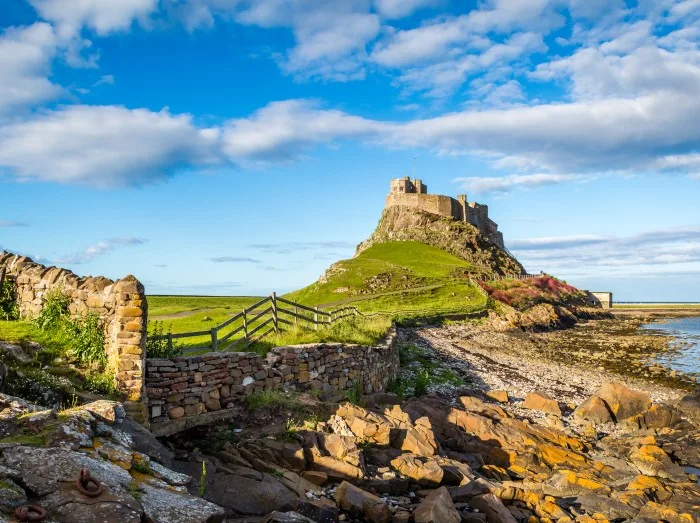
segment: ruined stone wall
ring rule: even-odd
[[[139,408],[143,392],[143,363],[145,356],[145,346],[147,322],[147,304],[143,285],[133,275],[114,281],[103,277],[79,277],[69,270],[56,267],[47,267],[33,261],[29,258],[2,251],[0,255],[0,271],[4,268],[7,274],[15,280],[18,306],[21,318],[34,318],[41,312],[47,293],[53,289],[61,289],[70,299],[69,310],[72,315],[80,315],[90,311],[96,312],[102,320],[105,331],[105,348],[110,366],[114,369],[117,389],[128,396],[127,407],[134,418],[139,419]]]
[[[381,345],[373,347],[335,343],[325,343],[280,347],[271,350],[265,359],[254,353],[210,353],[198,356],[146,360],[146,388],[151,431],[157,435],[173,434],[189,428],[232,416],[250,393],[271,389],[336,391],[350,389],[359,381],[366,393],[381,391],[398,372],[399,363],[395,329],[393,329]]]
[[[396,206],[400,206],[412,208],[444,217],[464,221],[463,208],[456,200],[448,196],[411,193],[391,193],[387,196],[386,203],[386,207]]]

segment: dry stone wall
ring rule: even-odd
[[[395,329],[393,329],[381,345],[372,347],[334,343],[310,344],[274,348],[263,358],[255,353],[210,353],[198,356],[146,360],[146,388],[151,431],[157,435],[168,435],[196,426],[232,416],[245,398],[254,392],[273,389],[338,391],[349,389],[359,381],[366,393],[382,391],[398,371],[399,363]]]
[[[0,255],[0,270],[5,269],[7,275],[15,280],[18,307],[22,318],[33,318],[41,312],[48,292],[54,289],[59,289],[70,298],[69,310],[72,315],[80,315],[92,310],[99,315],[105,328],[105,347],[110,365],[114,369],[117,389],[127,395],[127,407],[133,418],[145,420],[142,404],[143,396],[143,375],[147,321],[147,304],[143,285],[132,275],[116,281],[103,277],[80,277],[66,269],[41,265],[26,257],[2,251]]]

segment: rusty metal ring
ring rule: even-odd
[[[80,469],[79,478],[76,481],[76,486],[81,493],[89,497],[96,497],[102,494],[105,490],[105,486],[93,478],[87,468]]]
[[[44,508],[37,505],[29,505],[18,507],[15,511],[15,516],[19,521],[24,522],[29,522],[40,521],[44,520],[47,516],[47,512]]]

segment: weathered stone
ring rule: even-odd
[[[243,515],[264,515],[276,510],[282,511],[292,509],[299,498],[275,478],[267,474],[260,474],[258,480],[243,476],[217,472],[207,476],[207,486],[205,491],[204,498],[218,505]]]
[[[485,395],[490,398],[498,402],[503,403],[509,403],[509,396],[506,390],[489,390],[489,391],[485,391]]]
[[[391,520],[391,514],[387,505],[378,497],[351,484],[344,480],[336,489],[334,496],[337,504],[340,508],[349,512],[357,516],[363,516],[372,523],[389,523]]]
[[[616,421],[619,422],[629,417],[642,413],[651,407],[652,403],[651,399],[648,394],[630,389],[620,382],[605,383],[597,392],[596,395],[603,399],[612,413]]]
[[[603,399],[595,395],[590,397],[575,409],[573,413],[574,416],[581,419],[590,421],[596,424],[601,424],[614,421],[611,413]]]
[[[461,523],[461,517],[455,508],[449,493],[445,487],[440,487],[429,494],[417,507],[413,515],[415,523]]]
[[[493,494],[489,493],[473,497],[469,502],[470,506],[477,509],[486,515],[487,521],[490,523],[518,523],[500,499]]]
[[[442,469],[437,462],[431,459],[421,457],[410,454],[404,454],[391,461],[391,466],[400,473],[410,478],[421,486],[432,487],[439,486],[442,481],[444,473]]]
[[[547,413],[560,417],[562,415],[561,410],[556,400],[545,394],[541,393],[528,393],[522,407]]]

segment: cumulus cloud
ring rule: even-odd
[[[0,37],[0,105],[0,115],[26,106],[48,101],[57,97],[63,92],[62,88],[49,80],[50,65],[56,53],[56,37],[51,25],[39,22],[26,27],[9,27]]]
[[[128,30],[136,19],[144,19],[158,8],[158,0],[123,0],[115,1],[93,0],[29,0],[42,18],[55,24],[63,38],[71,37],[79,33],[83,26],[87,26],[98,34],[103,36],[116,31]]]
[[[0,166],[5,166],[17,179],[86,184],[98,187],[138,185],[159,180],[190,165],[207,166],[219,161],[217,145],[219,130],[196,127],[189,115],[173,115],[166,110],[154,112],[143,109],[133,110],[117,106],[78,106],[44,112],[29,120],[0,127]]]
[[[61,257],[51,262],[53,263],[62,264],[83,264],[92,261],[94,258],[108,254],[121,247],[134,246],[141,245],[147,242],[147,240],[130,236],[126,237],[118,237],[105,240],[88,247],[81,251]]]

